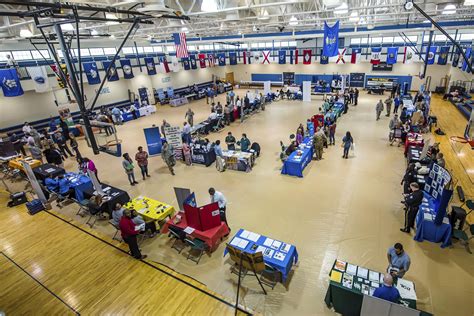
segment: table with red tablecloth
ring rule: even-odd
[[[424,146],[424,142],[423,137],[421,134],[417,133],[408,133],[406,137],[405,144],[405,149],[404,153],[406,157],[407,155],[409,146],[410,147],[422,147]]]
[[[216,250],[222,239],[230,233],[230,231],[225,222],[221,221],[220,225],[205,231],[202,231],[195,229],[191,234],[187,235],[193,238],[197,238],[203,241],[208,245],[210,252]],[[184,212],[179,212],[165,223],[161,231],[164,234],[168,233],[170,225],[178,228],[183,230],[188,226]],[[175,225],[175,219],[177,215],[181,215],[181,221]]]
[[[317,115],[313,115],[310,120],[313,122],[316,131],[316,127],[320,127],[324,125],[324,115],[322,114],[315,114]]]

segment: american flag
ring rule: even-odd
[[[174,41],[176,49],[176,57],[179,58],[185,58],[189,57],[186,41],[186,37],[185,33],[174,33],[173,36]]]

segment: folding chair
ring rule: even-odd
[[[203,253],[207,248],[207,246],[205,242],[197,238],[193,239],[186,238],[185,241],[191,248],[188,253],[187,258],[187,260],[191,260],[198,264],[201,258]],[[197,254],[195,256],[193,252]]]
[[[112,226],[116,229],[114,235],[112,239],[121,242],[123,241],[121,237],[120,231],[120,227],[119,229],[118,225],[114,224],[112,220],[111,221],[110,219],[109,224]]]
[[[261,277],[261,282],[266,285],[270,287],[271,287],[272,291],[281,278],[281,274],[280,271],[269,265],[265,264],[265,269],[260,273]]]
[[[87,206],[89,201],[87,199],[80,201],[79,201],[76,199],[72,199],[79,207],[78,211],[76,212],[76,216],[78,215],[82,217],[84,216],[83,213],[88,213]]]
[[[458,239],[460,242],[465,248],[468,253],[472,254],[472,252],[470,248],[469,241],[470,240],[474,238],[474,224],[470,225],[469,224],[469,228],[471,236],[469,237],[465,231],[457,229],[453,229],[453,238]]]
[[[179,254],[185,247],[186,249],[186,242],[185,244],[186,235],[183,230],[172,226],[170,226],[169,229],[169,237],[175,238],[174,239],[174,241],[171,247],[171,248],[175,249]]]

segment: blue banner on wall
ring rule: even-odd
[[[132,79],[134,76],[132,68],[130,59],[121,59],[120,62],[123,72],[125,80],[126,79]]]
[[[329,63],[329,59],[328,57],[323,55],[323,50],[321,50],[320,63],[321,64],[327,64]]]
[[[84,71],[86,74],[87,79],[89,84],[91,85],[100,84],[101,80],[99,74],[99,73],[96,62],[84,62],[83,65]]]
[[[322,55],[328,57],[338,56],[339,51],[338,50],[338,41],[339,25],[339,21],[338,21],[331,27],[329,27],[325,21],[324,26],[324,32],[323,53]]]
[[[390,65],[393,64],[395,64],[397,61],[398,47],[390,47],[388,48],[387,49],[387,58],[386,63]]]
[[[157,74],[155,64],[153,57],[145,57],[144,60],[147,70],[148,75],[155,75]]]
[[[226,64],[226,60],[225,53],[219,53],[218,56],[218,60],[219,66],[225,66]]]
[[[286,51],[284,50],[280,50],[279,53],[279,64],[286,64]]]
[[[149,155],[152,156],[157,155],[161,153],[162,144],[160,131],[158,127],[152,127],[150,128],[145,128],[144,131],[146,141]]]
[[[440,65],[445,65],[447,64],[449,49],[451,47],[445,46],[443,47],[441,47],[439,52],[438,61],[437,63]]]
[[[197,55],[190,55],[190,61],[191,69],[197,69],[196,56]]]
[[[463,63],[462,68],[463,71],[467,71],[468,69],[467,65],[468,61],[470,61],[471,54],[472,52],[472,48],[470,47],[468,47],[465,52],[466,58],[468,59],[463,59]]]
[[[182,57],[182,62],[184,70],[190,70],[190,63],[189,58],[185,57],[183,59]]]
[[[237,56],[236,52],[229,52],[229,61],[230,65],[237,65]]]
[[[118,81],[119,79],[119,77],[114,63],[112,66],[110,61],[103,61],[102,64],[103,62],[104,71],[108,71],[106,70],[110,67],[108,66],[111,65],[107,75],[107,80],[110,81]]]
[[[2,86],[2,89],[5,97],[12,97],[19,96],[24,94],[24,92],[21,86],[17,71],[15,68],[11,68],[7,69],[1,69],[0,72],[0,82]]]
[[[437,46],[431,46],[429,50],[427,60],[427,64],[434,64],[437,48]]]
[[[457,67],[459,62],[460,57],[460,53],[459,50],[456,50],[456,52],[453,57],[452,64],[453,67]]]

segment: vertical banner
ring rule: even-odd
[[[130,59],[121,59],[120,62],[122,68],[123,74],[125,79],[132,79],[134,76],[132,68]]]
[[[307,50],[303,50],[303,64],[307,64],[305,65],[311,64],[312,50],[310,49],[305,49]]]
[[[414,61],[416,53],[415,52],[413,48],[409,46],[405,46],[404,49],[404,54],[403,63],[405,64],[409,64]]]
[[[295,49],[294,64],[298,64],[298,49]]]
[[[226,66],[226,58],[225,53],[219,53],[218,56],[218,62],[219,66]]]
[[[262,52],[263,58],[262,64],[265,64],[266,63],[270,64],[270,60],[269,59],[271,51],[267,51],[269,50],[265,51]]]
[[[229,64],[232,65],[237,65],[237,56],[236,52],[229,52]]]
[[[144,131],[146,141],[149,155],[153,156],[157,155],[161,153],[162,144],[161,140],[161,136],[160,132],[159,127],[152,127],[150,128],[145,128]]]
[[[356,64],[360,58],[361,52],[361,48],[352,48],[351,57],[351,64]]]
[[[470,60],[470,59],[472,52],[472,48],[470,47],[468,47],[465,52],[465,54],[467,58],[467,60],[465,59],[463,60],[462,69],[463,71],[467,71],[468,69],[468,63]]]
[[[440,65],[445,65],[447,64],[449,49],[451,47],[447,46],[443,46],[445,47],[440,47],[440,50],[437,63]]]
[[[170,127],[165,127],[165,136],[167,141],[174,149],[175,154],[175,158],[179,160],[182,160],[182,136],[180,127],[168,126]]]
[[[338,51],[338,41],[339,25],[339,21],[338,21],[331,27],[329,27],[325,21],[324,26],[324,32],[323,53],[322,55],[329,57],[337,56],[339,52]]]
[[[110,64],[110,69],[106,75],[107,75],[107,80],[111,82],[114,81],[118,81],[119,79],[115,64],[111,64],[111,62],[112,61],[104,61],[102,62],[105,72],[109,67]]]
[[[96,62],[84,62],[83,65],[84,71],[86,74],[87,79],[90,86],[91,85],[100,84],[101,81],[99,73]]]
[[[452,67],[457,67],[459,62],[460,57],[460,53],[459,50],[456,50],[456,52],[453,57],[452,63]]]
[[[18,75],[16,68],[9,68],[7,69],[0,69],[0,83],[2,87],[3,93],[5,97],[12,97],[19,96],[24,94]]]
[[[50,87],[48,78],[45,66],[40,66],[36,67],[27,67],[26,69],[34,83],[35,89],[36,92],[41,93],[45,92],[50,90]]]
[[[336,64],[341,64],[339,63],[345,64],[345,62],[344,57],[347,49],[345,48],[341,49],[339,49],[338,58],[337,56]]]
[[[61,73],[56,64],[52,64],[51,66],[50,64],[51,69],[55,72],[58,84],[60,88],[64,88],[67,87],[67,83],[66,80],[69,81],[70,79],[67,69],[67,68],[65,64],[61,64],[60,66],[63,73],[65,74],[66,78],[62,78]]]
[[[286,64],[286,51],[284,50],[280,50],[279,53],[279,58],[278,63],[281,64]]]
[[[190,56],[190,63],[191,69],[197,69],[196,56],[195,54],[191,55]]]
[[[190,70],[191,66],[190,68],[190,62],[189,58],[185,58],[187,57],[183,58],[182,57],[182,62],[184,70]]]
[[[159,57],[160,64],[160,68],[161,72],[165,73],[169,73],[170,71],[170,70],[166,56],[163,56]]]
[[[371,58],[370,63],[374,65],[380,64],[381,48],[382,47],[372,47],[371,50]]]
[[[208,60],[208,63],[209,67],[214,67],[215,65],[215,57],[213,53],[209,53],[207,56]]]
[[[386,63],[390,65],[395,64],[397,61],[398,47],[391,47],[387,48],[387,56]]]
[[[329,62],[329,58],[328,56],[324,56],[323,53],[322,49],[321,51],[320,64],[328,64]]]
[[[146,67],[148,75],[156,75],[157,73],[155,65],[154,58],[152,57],[145,57],[144,60]]]
[[[435,60],[435,58],[437,50],[437,46],[431,46],[428,52],[427,57],[427,64],[434,64]]]
[[[206,68],[206,64],[205,59],[206,58],[205,54],[199,54],[198,56],[200,64],[200,68]]]
[[[179,72],[177,71],[181,70],[180,64],[177,57],[176,56],[172,56],[171,59],[172,71],[175,72]]]

